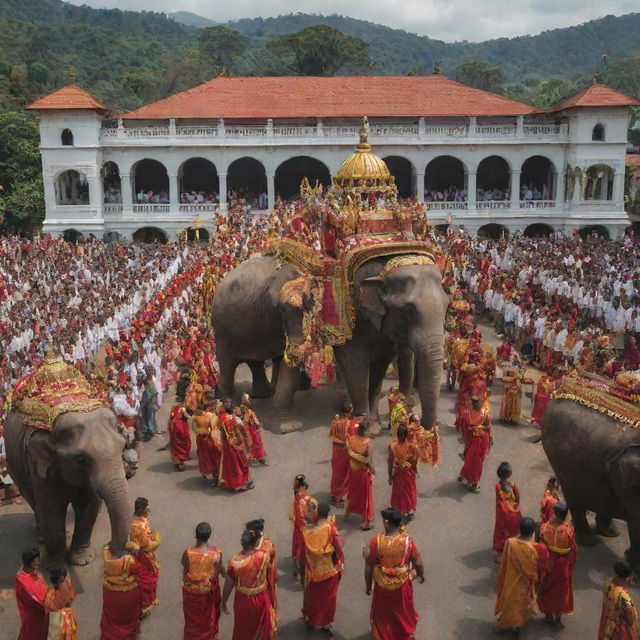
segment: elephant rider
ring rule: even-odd
[[[140,497],[135,500],[134,513],[130,527],[130,541],[139,547],[139,551],[135,555],[137,562],[137,574],[140,591],[142,616],[147,616],[158,603],[157,594],[157,586],[159,575],[159,563],[156,559],[155,552],[161,542],[160,534],[149,527],[149,502],[145,497]]]

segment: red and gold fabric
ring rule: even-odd
[[[28,573],[21,568],[16,574],[15,585],[16,599],[20,616],[21,625],[18,640],[47,640],[48,630],[48,614],[44,606],[44,601],[48,590],[48,586],[40,572]]]
[[[547,548],[549,552],[549,560],[544,577],[540,585],[538,596],[538,607],[542,613],[555,615],[568,614],[573,611],[573,567],[577,559],[577,549],[572,525],[564,523],[555,526],[550,522],[544,522],[540,528],[540,540]]]
[[[366,562],[372,569],[374,584],[370,618],[372,633],[375,640],[410,640],[415,632],[417,626],[418,618],[413,599],[413,568],[420,559],[419,553],[411,537],[402,533],[394,536],[378,535],[371,539]]]
[[[345,513],[354,513],[361,516],[365,522],[370,522],[374,519],[373,502],[372,479],[369,456],[370,438],[361,438],[358,434],[346,438],[346,449],[350,459],[349,472],[347,482],[348,487]]]
[[[501,554],[504,548],[504,544],[508,538],[518,535],[520,523],[522,517],[520,509],[519,498],[519,492],[515,484],[509,484],[506,489],[503,489],[500,482],[495,485],[496,501],[496,506],[495,521],[493,539],[493,549],[495,554]]]
[[[218,428],[213,429],[213,424],[218,422],[217,416],[209,411],[193,417],[196,434],[196,447],[200,474],[218,476],[221,456],[221,445]]]
[[[157,593],[157,588],[160,566],[155,553],[161,541],[160,534],[150,528],[148,518],[144,516],[133,516],[130,527],[130,539],[140,550],[135,554],[136,562],[135,572],[140,591],[142,612],[146,613],[158,604]]]
[[[551,491],[553,490],[546,489],[540,504],[540,518],[542,523],[549,521],[553,513],[553,506],[560,501],[557,490]]]
[[[538,381],[532,410],[531,419],[538,424],[541,424],[546,409],[551,400],[555,385],[553,378],[543,374]]]
[[[604,596],[598,636],[598,640],[638,640],[638,613],[627,586],[619,585],[615,579],[611,579],[607,584],[604,590]]]
[[[547,553],[544,545],[539,545],[530,541],[522,540],[517,537],[511,537],[505,542],[497,577],[496,590],[497,594],[494,612],[497,618],[500,628],[521,628],[535,612],[536,596],[536,586],[542,577],[547,561]]]
[[[404,515],[415,512],[417,504],[417,490],[416,486],[417,466],[419,451],[416,445],[408,441],[404,442],[395,441],[389,444],[389,450],[392,457],[392,490],[390,504]]]
[[[467,418],[464,426],[463,433],[465,434],[464,463],[459,475],[468,482],[476,485],[480,480],[482,473],[484,461],[488,455],[490,444],[490,419],[488,413],[481,409],[477,410],[470,409],[467,413]]]
[[[236,423],[234,415],[224,412],[219,415],[222,441],[221,481],[227,489],[235,490],[246,487],[249,481],[249,465],[246,450],[246,441],[244,435]]]
[[[140,592],[136,578],[136,560],[132,555],[126,554],[119,558],[112,555],[109,546],[104,546],[103,555],[104,566],[102,582],[103,590],[103,605],[100,626],[101,640],[138,640],[139,621],[142,610]]]
[[[267,579],[268,567],[270,563],[269,554],[263,550],[256,550],[249,554],[239,554],[230,560],[228,566],[228,574],[235,584],[234,609],[234,624],[232,640],[274,640],[276,631],[275,612],[270,599]]]
[[[268,587],[272,605],[277,614],[278,607],[277,584],[279,577],[276,562],[276,548],[274,543],[269,539],[263,536],[255,547],[268,553],[270,560],[267,576]]]
[[[344,558],[342,548],[342,538],[338,535],[335,521],[327,521],[321,524],[307,526],[303,532],[305,548],[305,581],[302,616],[314,626],[319,627],[331,624],[334,620],[336,608],[338,587],[344,564]]]
[[[49,612],[49,621],[48,640],[77,640],[78,636],[78,626],[75,614],[71,608],[71,604],[76,596],[75,591],[71,582],[71,578],[68,574],[58,589],[53,588],[49,589],[45,597],[44,604],[45,610]]]
[[[315,522],[315,511],[318,505],[317,500],[307,494],[306,489],[300,488],[294,495],[291,518],[293,522],[292,547],[291,556],[294,560],[302,563],[304,556],[304,542],[303,531],[311,514]]]
[[[259,420],[255,412],[250,407],[243,407],[243,419],[245,427],[250,438],[250,442],[251,446],[249,455],[250,459],[259,461],[266,459],[266,452],[264,446],[262,434],[262,428]]]
[[[191,452],[191,437],[188,420],[183,404],[179,403],[172,408],[169,419],[168,429],[171,459],[174,464],[181,465],[188,460]]]
[[[221,556],[221,550],[215,547],[208,547],[204,549],[193,548],[189,547],[183,552],[187,571],[183,579],[183,586],[184,640],[217,640],[220,614],[220,607],[221,597],[219,583],[218,566]]]
[[[345,417],[341,418],[336,416],[331,425],[329,435],[333,443],[332,450],[332,470],[330,496],[336,502],[340,502],[346,499],[347,491],[347,479],[349,471],[349,465],[350,457],[346,450],[346,438],[356,434],[357,426],[357,421],[351,418]]]

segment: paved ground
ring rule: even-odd
[[[299,393],[295,406],[305,429],[288,435],[264,434],[271,467],[254,469],[255,490],[236,496],[208,487],[198,474],[195,458],[184,473],[176,472],[158,438],[145,445],[140,472],[130,483],[130,497],[145,496],[151,500],[151,524],[164,535],[159,555],[162,564],[159,587],[160,607],[142,624],[142,640],[182,638],[181,577],[180,558],[198,521],[207,520],[213,524],[213,542],[222,548],[226,559],[238,551],[243,522],[257,516],[266,518],[268,534],[277,545],[281,575],[280,590],[279,638],[294,639],[323,636],[306,632],[298,620],[303,593],[291,576],[290,553],[291,525],[288,519],[293,475],[306,472],[314,495],[321,500],[328,500],[331,448],[326,432],[339,400],[332,388]],[[420,616],[417,639],[493,638],[493,617],[495,570],[491,550],[494,504],[495,469],[501,460],[509,460],[514,466],[514,479],[521,489],[523,514],[537,517],[541,495],[551,471],[540,445],[531,443],[536,431],[525,424],[517,426],[494,425],[495,444],[487,461],[479,495],[471,494],[456,482],[462,447],[453,428],[442,426],[444,460],[437,469],[425,468],[420,472],[418,513],[410,529],[422,553],[426,566],[427,583],[415,587],[416,603]],[[601,591],[614,563],[627,545],[625,528],[621,537],[581,551],[575,573],[575,614],[566,619],[566,630],[550,632],[537,617],[527,628],[527,638],[596,638],[601,604]],[[364,594],[362,549],[371,534],[359,531],[359,519],[354,516],[343,526],[345,538],[346,570],[340,587],[336,625],[336,638],[362,640],[368,637],[369,598]],[[32,512],[24,505],[0,508],[0,589],[10,589],[22,547],[35,542]],[[74,606],[79,619],[81,640],[98,640],[101,605],[100,562],[71,570],[79,596]],[[377,469],[374,490],[376,512],[387,505],[391,492],[386,479],[385,460],[388,437],[385,432],[374,443]],[[2,638],[17,638],[18,616],[12,593],[4,591],[0,604],[0,625]],[[453,423],[453,394],[442,393],[439,413],[443,426]],[[101,513],[93,536],[96,549],[110,536],[106,511]],[[222,616],[221,639],[231,638],[232,618]],[[492,399],[493,415],[498,415],[501,383],[496,383]],[[268,401],[257,403],[257,411],[269,426]],[[166,403],[159,415],[159,424],[165,425],[169,408]],[[532,402],[527,399],[524,404],[527,416]]]

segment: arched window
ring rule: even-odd
[[[64,146],[74,146],[74,138],[73,134],[71,130],[67,128],[62,131],[61,138],[61,144]]]
[[[72,169],[61,172],[55,181],[56,199],[56,205],[89,205],[89,191],[87,178],[84,174]]]
[[[605,129],[603,124],[599,123],[594,126],[592,133],[592,141],[605,141]]]

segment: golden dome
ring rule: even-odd
[[[355,152],[344,161],[334,178],[333,183],[336,188],[344,190],[358,187],[374,191],[385,191],[393,187],[394,179],[384,161],[378,156],[372,152],[371,146],[368,141],[368,133],[369,127],[367,118],[363,117],[360,131],[360,142],[357,146]]]

